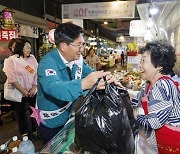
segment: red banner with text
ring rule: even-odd
[[[0,29],[0,41],[9,41],[13,38],[17,38],[18,36],[18,32],[15,30],[4,30]]]

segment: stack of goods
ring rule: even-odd
[[[35,154],[35,148],[33,144],[30,140],[29,141],[27,136],[25,136],[23,137],[23,141],[19,140],[17,136],[14,136],[13,138],[8,141],[4,144],[3,143],[0,147],[0,154],[2,153],[3,154],[7,154],[5,153],[10,154],[27,154],[25,153],[31,154]]]
[[[128,43],[126,47],[127,47],[127,56],[137,56],[138,54],[137,47],[137,43]]]
[[[141,73],[138,71],[133,72],[135,71],[128,72],[124,71],[119,72],[115,71],[114,74],[115,78],[120,81],[123,86],[129,89],[131,89],[135,91],[139,91],[144,83],[144,81],[141,77]]]
[[[45,43],[41,46],[40,47],[37,53],[38,62],[39,61],[40,61],[42,57],[48,53],[48,52],[56,47],[54,44],[49,43]]]
[[[13,153],[14,150],[18,149],[21,142],[22,141],[18,139],[17,136],[12,137],[9,141],[7,141],[4,145],[3,143],[0,147],[0,154],[1,152],[4,153],[2,152],[7,153]]]

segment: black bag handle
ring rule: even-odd
[[[88,93],[86,97],[87,97],[93,93],[96,89],[99,83],[102,78],[99,78],[96,82],[91,88]]]
[[[98,78],[98,80],[96,82],[91,88],[85,97],[85,100],[84,98],[83,102],[87,102],[87,101],[90,97],[90,96],[96,89],[101,79],[103,78],[104,79],[105,83],[105,87],[107,84],[106,76],[103,76],[102,78]],[[79,109],[75,112],[77,112],[83,107],[87,104],[86,103],[82,103],[79,107]]]
[[[96,89],[101,79],[103,78],[104,79],[105,83],[105,87],[107,84],[106,76],[103,76],[102,78],[98,78],[98,80],[96,82],[91,88],[86,96],[87,97],[93,93]]]

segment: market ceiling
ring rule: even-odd
[[[114,0],[52,0],[55,2],[62,4],[68,4],[83,3],[88,3],[103,2],[110,2]],[[137,1],[135,2],[139,4],[142,3],[148,3],[156,1],[157,2],[173,1],[178,1],[176,0],[134,0]],[[124,1],[133,1],[131,0],[123,0]],[[120,1],[122,1],[120,0],[118,0]]]
[[[106,25],[103,24],[104,20],[105,19],[85,20],[83,21],[85,22],[89,22],[96,25],[95,27],[99,29],[99,35],[109,39],[115,41],[117,36],[122,35],[128,35],[129,31],[129,24],[132,19],[128,19],[124,18],[122,19],[118,18],[120,19],[106,19],[107,22],[108,20],[108,24]],[[54,0],[54,3],[61,4],[70,4],[85,3],[89,3],[106,2],[112,2],[112,0]],[[136,9],[135,18],[133,19],[139,19],[139,17]],[[136,1],[136,5],[139,1],[143,1],[141,0],[135,0]]]
[[[61,20],[61,5],[64,4],[86,3],[107,2],[111,2],[114,0],[40,0],[42,1],[37,0],[33,0],[29,1],[25,0],[0,0],[0,5],[1,5],[12,8],[21,12],[35,16],[44,19],[54,22],[57,18]],[[117,36],[122,35],[128,35],[129,33],[129,24],[131,20],[134,20],[139,19],[139,15],[137,9],[136,7],[135,14],[135,18],[133,19],[124,18],[112,19],[108,19],[109,24],[108,25],[104,25],[103,23],[104,19],[92,20],[88,19],[84,20],[84,24],[88,27],[87,25],[89,25],[95,29],[90,29],[90,28],[87,30],[92,30],[94,31],[98,29],[99,29],[99,36],[101,36],[109,39],[115,41]],[[159,2],[166,1],[164,0],[135,0],[136,4],[145,3],[149,3],[153,1]],[[45,17],[46,14],[51,16],[52,18],[49,19]],[[171,1],[173,0],[168,0]]]
[[[84,20],[84,22],[91,22],[91,23],[96,25],[96,29],[97,27],[99,30],[99,35],[114,41],[116,41],[116,37],[119,36],[123,35],[125,36],[129,35],[129,28],[130,22],[131,20],[135,20],[140,19],[139,16],[137,9],[135,11],[135,15],[134,19],[123,18],[115,19],[106,19],[107,22],[108,20],[108,24],[106,25],[103,24],[103,23],[105,20],[104,19],[88,20]],[[106,2],[112,2],[112,0],[53,0],[54,3],[61,4],[68,4],[85,3],[89,3]],[[166,0],[135,0],[136,2],[136,4],[146,3],[150,3],[154,1],[159,2],[168,1]],[[127,1],[133,1],[131,0],[124,0]],[[172,0],[168,0],[170,1]]]

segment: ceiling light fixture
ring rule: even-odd
[[[158,8],[155,2],[152,2],[150,5],[149,9],[149,13],[152,15],[154,15],[158,13]]]
[[[104,24],[107,25],[109,23],[106,21],[104,21]]]

